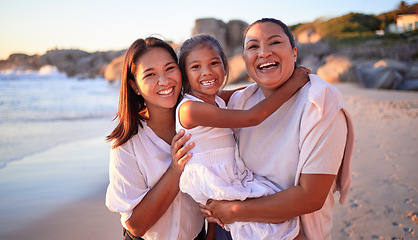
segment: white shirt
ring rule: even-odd
[[[347,121],[343,111],[344,103],[341,95],[338,90],[315,75],[310,74],[311,80],[280,108],[262,123],[253,127],[236,129],[236,135],[240,156],[248,168],[256,174],[266,177],[281,189],[286,189],[299,184],[300,173],[309,174],[338,174],[344,152],[347,136]],[[301,216],[303,231],[308,239],[330,239],[334,198],[332,188],[322,209],[313,213]],[[265,98],[258,85],[254,84],[241,91],[234,93],[228,104],[228,108],[237,109],[248,109]]]
[[[120,213],[122,225],[126,228],[125,222],[131,217],[133,208],[143,199],[150,189],[156,185],[159,180],[169,167],[171,163],[170,145],[156,135],[151,128],[147,126],[145,121],[142,122],[144,128],[139,127],[138,133],[121,146],[111,150],[110,157],[110,181],[106,195],[106,206],[112,211]],[[179,191],[178,194],[163,216],[156,222],[142,238],[147,239],[192,239],[196,237],[203,227],[204,219],[195,201],[189,196]]]

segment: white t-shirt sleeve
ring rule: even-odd
[[[110,183],[107,190],[106,197],[106,206],[112,211],[119,212],[121,215],[121,219],[122,223],[129,219],[132,214],[133,208],[140,202],[150,189],[147,185],[144,177],[140,170],[133,150],[131,144],[127,143],[117,148],[111,150],[110,157],[110,169],[109,173]]]
[[[340,167],[344,152],[345,144],[347,136],[347,126],[345,117],[342,111],[340,110],[333,121],[327,126],[324,125],[329,123],[320,121],[309,133],[301,148],[301,156],[307,159],[300,159],[305,162],[301,172],[303,174],[328,174],[337,175]]]

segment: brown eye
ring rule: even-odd
[[[144,76],[146,77],[143,78],[147,78],[155,75],[154,73],[150,73]]]
[[[257,45],[251,44],[253,45],[249,45],[247,48],[248,50],[257,48]]]

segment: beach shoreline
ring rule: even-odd
[[[108,170],[110,143],[106,142],[104,137],[96,137],[68,142],[49,149],[23,158],[23,159],[10,162],[6,167],[0,170],[0,191],[2,195],[0,202],[0,239],[91,239],[86,237],[90,235],[93,240],[97,236],[104,236],[98,239],[115,239],[117,231],[120,236],[121,228],[118,214],[112,214],[105,206],[105,193],[108,183]]]
[[[418,177],[416,173],[418,166],[418,100],[418,93],[392,90],[365,89],[349,82],[335,85],[343,94],[346,100],[347,108],[353,119],[355,131],[355,146],[352,163],[353,182],[346,204],[340,206],[337,202],[334,217],[332,235],[333,239],[413,239],[417,237],[418,210],[417,206],[418,198],[417,189]],[[113,239],[122,239],[122,227],[119,220],[119,214],[110,212],[105,206],[105,193],[108,182],[109,144],[104,139],[106,129],[103,136],[77,140],[55,146],[50,149],[11,162],[4,168],[0,169],[0,192],[2,196],[0,202],[0,239]]]

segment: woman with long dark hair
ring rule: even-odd
[[[190,137],[182,132],[176,135],[175,126],[175,107],[179,100],[182,88],[182,78],[177,62],[177,56],[169,44],[157,38],[137,39],[127,51],[124,62],[123,67],[119,100],[119,109],[117,115],[118,125],[108,137],[112,144],[110,163],[110,181],[106,196],[106,205],[112,211],[120,213],[125,239],[204,239],[204,220],[195,201],[186,194],[179,191],[179,180],[185,164],[191,157],[188,151],[193,147],[193,143],[183,146]]]

